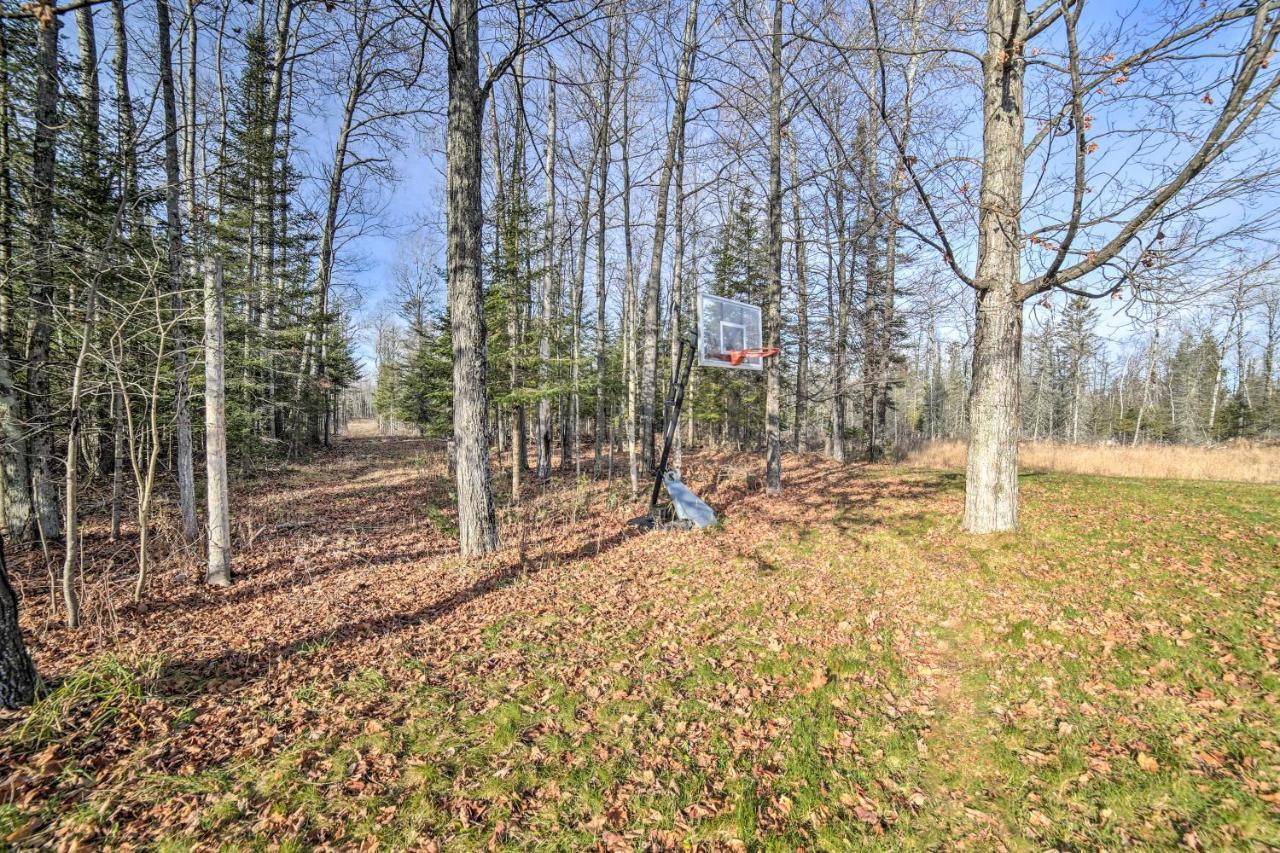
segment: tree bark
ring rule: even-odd
[[[230,551],[229,491],[227,469],[224,313],[223,304],[223,274],[221,257],[213,256],[207,261],[204,273],[205,329],[205,428],[207,513],[208,523],[206,582],[214,586],[227,586],[231,583]]]
[[[846,191],[843,167],[837,166],[834,184],[834,220],[831,225],[837,244],[835,255],[835,293],[831,292],[832,276],[828,273],[828,311],[831,342],[831,457],[838,462],[845,462],[845,437],[846,421],[845,402],[846,362],[849,314],[848,305],[849,287],[846,263],[848,256],[848,224],[846,220]]]
[[[549,480],[551,473],[552,446],[551,399],[548,390],[551,353],[551,337],[554,308],[559,288],[555,286],[557,268],[555,262],[556,196],[555,174],[556,164],[556,68],[553,61],[548,66],[548,108],[547,117],[545,257],[540,298],[541,306],[541,324],[539,340],[539,378],[540,382],[537,424],[537,464],[536,476],[539,481]]]
[[[524,56],[522,52],[516,57],[513,67],[515,117],[510,192],[512,203],[508,206],[509,226],[507,268],[507,311],[509,386],[512,396],[509,415],[511,455],[511,501],[519,502],[521,494],[521,481],[526,455],[523,405],[516,396],[521,384],[519,357],[522,334],[521,318],[523,306],[518,289],[521,239],[524,234],[523,223],[529,209],[526,181],[525,132],[527,122],[524,100]],[[517,11],[523,21],[524,9],[522,5]]]
[[[0,708],[14,709],[31,704],[34,700],[38,682],[36,670],[25,645],[19,625],[18,599],[9,579],[4,549],[4,537],[0,532]]]
[[[14,318],[13,265],[14,214],[11,89],[8,70],[9,62],[9,21],[0,19],[0,533],[7,533],[11,539],[25,539],[31,530],[32,512],[30,471],[28,465],[28,446],[21,404],[13,373],[14,366],[21,363],[24,354],[18,347]]]
[[[82,148],[84,164],[91,174],[87,175],[96,192],[94,202],[101,203],[104,199],[98,196],[101,185],[99,169],[100,149],[100,91],[97,67],[98,55],[96,45],[96,36],[92,6],[86,5],[76,10],[77,31],[81,78],[80,102],[82,113]]]
[[[195,493],[189,397],[189,369],[183,326],[185,303],[182,293],[182,239],[179,194],[181,183],[177,143],[177,111],[173,77],[169,0],[156,0],[160,77],[163,103],[166,229],[170,286],[170,307],[174,317],[172,329],[176,419],[177,473],[183,538],[192,543],[200,536],[195,504]]]
[[[1022,232],[1020,226],[1025,161],[1023,152],[1026,9],[1020,0],[988,0],[988,49],[984,58],[984,162],[979,208],[979,245],[975,285],[978,290],[972,383],[969,402],[970,438],[968,450],[964,526],[969,532],[984,533],[1013,530],[1018,516],[1018,485],[1019,373],[1023,302],[1019,293]]]
[[[621,135],[623,224],[625,255],[625,269],[623,327],[623,356],[626,379],[626,408],[629,476],[632,498],[637,497],[639,488],[639,462],[637,454],[636,418],[638,390],[635,335],[636,331],[636,306],[634,253],[631,208],[631,177],[629,151],[630,125],[630,27],[624,23],[623,37],[624,57],[624,78],[622,82],[622,131]]]
[[[678,140],[673,191],[674,195],[672,280],[670,289],[668,310],[669,320],[669,361],[674,379],[677,365],[681,336],[681,313],[683,297],[684,258],[685,246],[685,219],[684,176],[686,141],[683,126]],[[671,435],[671,454],[669,458],[669,467],[677,472],[682,470],[682,449],[680,432],[677,428]]]
[[[141,215],[135,206],[138,195],[138,182],[136,148],[136,132],[129,78],[128,39],[123,0],[112,0],[111,9],[114,41],[113,50],[113,73],[115,88],[118,135],[116,142],[120,160],[120,185],[121,205],[127,212],[126,220],[130,225],[130,234],[134,231]]]
[[[661,280],[663,257],[667,226],[668,200],[679,134],[683,133],[693,61],[696,49],[698,0],[691,0],[687,13],[678,68],[672,120],[657,189],[654,231],[650,266],[644,292],[644,335],[640,382],[640,415],[644,465],[649,469],[654,463],[655,402]]]
[[[572,453],[575,475],[581,476],[582,470],[581,445],[581,386],[583,335],[582,315],[585,290],[586,260],[589,230],[591,193],[591,180],[598,154],[596,149],[587,171],[583,173],[582,190],[578,220],[580,224],[577,249],[574,258],[575,269],[573,278],[571,298],[572,350],[572,362],[571,377],[573,390],[571,395],[572,441]]]
[[[56,167],[56,137],[60,120],[58,114],[58,19],[56,15],[40,24],[32,162],[32,183],[31,190],[33,259],[29,299],[32,310],[31,326],[28,334],[27,381],[32,486],[36,518],[42,538],[51,539],[61,536],[58,491],[52,474],[53,434],[49,380],[50,319],[57,315],[54,299],[55,282],[54,259],[56,238],[53,219]]]
[[[780,343],[781,304],[782,232],[781,141],[782,127],[782,42],[783,0],[774,0],[770,65],[769,164],[767,259],[765,348],[777,348]],[[767,495],[781,495],[781,434],[780,425],[781,389],[780,384],[781,358],[765,358],[766,399],[765,414],[765,484]]]
[[[452,41],[448,59],[448,108],[446,149],[448,298],[453,346],[454,438],[457,453],[456,479],[461,552],[464,557],[484,555],[500,547],[491,482],[488,452],[486,336],[481,272],[482,230],[480,133],[484,93],[479,86],[479,33],[476,0],[451,0]]]
[[[68,628],[78,628],[80,624],[80,605],[78,593],[75,587],[75,571],[80,549],[78,517],[78,471],[77,458],[83,413],[81,407],[84,378],[96,318],[99,272],[91,276],[85,306],[85,316],[80,345],[73,372],[69,403],[70,411],[65,462],[65,511],[66,537],[61,583]]]
[[[809,330],[808,323],[809,297],[807,275],[806,243],[803,224],[801,198],[797,159],[797,147],[793,142],[790,152],[790,171],[794,236],[793,243],[797,296],[797,337],[798,341],[793,448],[798,452],[803,449],[803,434],[808,396],[809,346]]]
[[[595,324],[596,346],[596,434],[594,438],[593,476],[599,477],[602,463],[601,444],[604,437],[603,427],[606,409],[606,393],[605,374],[606,366],[605,315],[606,285],[605,281],[607,224],[606,211],[608,200],[608,178],[612,138],[611,117],[612,83],[616,27],[615,18],[611,16],[609,20],[601,102],[600,137],[597,142],[599,162],[596,249],[596,301]],[[612,462],[612,442],[610,448]]]

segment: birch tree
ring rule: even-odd
[[[204,279],[205,421],[205,436],[207,515],[208,520],[206,582],[213,586],[227,586],[231,583],[230,550],[229,488],[227,470],[225,366],[225,336],[223,294],[223,271],[221,258],[215,255],[206,262]]]

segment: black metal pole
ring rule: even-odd
[[[671,391],[666,402],[666,418],[663,447],[657,467],[649,505],[648,517],[652,520],[654,511],[657,505],[674,437],[681,411],[686,387],[696,352],[696,343],[694,337],[681,338],[675,367],[672,377]]]

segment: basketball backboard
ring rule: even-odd
[[[759,355],[743,355],[744,351],[759,351],[762,346],[761,312],[758,307],[731,299],[699,293],[698,310],[698,365],[705,366],[761,371],[764,359]]]

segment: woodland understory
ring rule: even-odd
[[[84,577],[85,628],[63,628],[40,554],[23,554],[11,569],[23,597],[23,626],[50,691],[32,710],[3,720],[0,828],[12,843],[351,846],[432,849],[551,846],[633,849],[936,845],[1246,847],[1280,842],[1280,750],[1275,742],[1280,492],[1269,486],[1118,480],[1047,474],[1024,477],[1027,512],[1019,539],[973,537],[958,528],[962,484],[956,472],[910,472],[789,454],[786,496],[764,496],[751,455],[702,452],[688,456],[687,478],[723,515],[722,530],[642,535],[624,523],[634,509],[623,480],[594,482],[560,474],[517,506],[500,499],[506,547],[489,559],[460,561],[442,441],[365,436],[341,440],[313,462],[234,484],[241,497],[232,522],[239,574],[231,592],[199,585],[200,563],[175,543],[143,605],[131,603],[129,561],[109,542],[102,517],[85,522],[85,554],[100,571]],[[169,526],[179,523],[171,503],[159,513]]]
[[[15,845],[663,848],[1277,846],[1277,438],[1280,434],[1280,64],[1280,0],[1135,1],[1126,9],[1084,0],[503,0],[253,0],[0,0],[0,709],[0,840]],[[707,295],[748,303],[762,315],[760,370],[698,367],[678,426],[663,393]],[[672,467],[723,519],[706,532],[643,536],[623,522],[639,512],[669,425]]]

